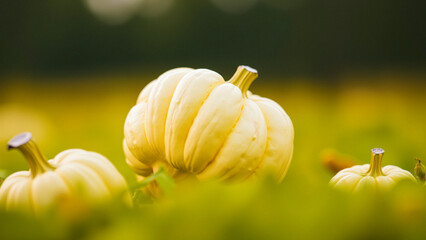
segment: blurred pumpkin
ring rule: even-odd
[[[324,166],[334,174],[335,174],[344,169],[347,168],[354,166],[356,162],[353,158],[353,157],[341,154],[336,150],[334,149],[326,149],[322,151],[321,156],[321,160]]]
[[[124,179],[111,162],[100,154],[79,149],[72,149],[61,152],[53,159],[48,161],[42,154],[33,140],[31,133],[26,132],[18,135],[11,139],[8,144],[8,149],[16,149],[20,150],[27,160],[30,167],[30,171],[22,171],[14,173],[7,177],[1,186],[0,191],[0,207],[7,210],[17,210],[27,212],[32,212],[39,214],[65,198],[70,197],[81,197],[81,199],[90,203],[96,203],[102,200],[124,193],[124,201],[130,203],[130,196],[127,190],[127,185]]]
[[[229,181],[246,179],[252,176],[267,172],[273,172],[278,181],[282,181],[288,169],[292,157],[294,132],[292,122],[280,105],[269,99],[251,94],[248,90],[252,82],[256,79],[258,75],[256,70],[246,66],[240,66],[232,78],[226,82],[221,75],[213,71],[206,69],[177,68],[164,73],[157,79],[148,84],[141,92],[138,98],[137,103],[129,112],[124,127],[124,149],[128,163],[137,174],[144,176],[151,174],[149,168],[155,169],[155,165],[162,164],[175,179],[183,175],[193,176],[199,179],[216,179]]]
[[[406,180],[415,181],[414,177],[411,173],[396,166],[389,165],[381,168],[384,150],[380,148],[374,148],[372,151],[372,155],[370,164],[358,165],[345,169],[337,173],[331,180],[329,184],[339,189],[350,192],[354,192],[362,190],[375,190],[380,191],[389,189],[399,181]]]

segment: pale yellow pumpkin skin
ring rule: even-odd
[[[286,174],[292,158],[294,132],[292,122],[281,106],[272,100],[251,94],[248,90],[251,83],[257,76],[255,70],[248,67],[241,66],[231,80],[226,82],[221,75],[213,71],[206,69],[177,68],[166,72],[146,86],[141,92],[138,98],[137,103],[130,111],[125,122],[124,131],[125,136],[123,145],[127,161],[136,173],[142,176],[150,171],[141,171],[142,166],[147,167],[162,164],[167,166],[173,176],[187,174],[200,179],[241,180],[267,172],[273,172],[279,182]]]
[[[53,159],[40,164],[34,168],[34,163],[30,163],[31,171],[22,171],[14,173],[5,179],[0,189],[0,208],[10,211],[18,211],[39,214],[50,208],[56,204],[58,200],[72,196],[79,198],[89,203],[97,203],[114,196],[123,195],[126,202],[130,204],[130,196],[127,189],[127,184],[122,176],[108,159],[98,153],[86,151],[79,149],[70,149],[60,153]],[[41,165],[47,166],[46,169],[39,170]]]
[[[381,163],[384,152],[382,149],[372,149],[372,157],[371,164],[358,165],[344,169],[337,173],[330,181],[329,185],[347,192],[356,192],[365,190],[368,191],[386,191],[392,188],[397,183],[403,180],[416,181],[414,177],[411,173],[396,166],[389,165],[382,168]]]

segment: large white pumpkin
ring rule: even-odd
[[[292,157],[294,132],[292,122],[281,106],[272,100],[251,94],[248,90],[250,85],[257,77],[257,71],[247,66],[240,66],[234,75],[229,81],[225,81],[222,76],[213,71],[206,69],[177,68],[166,72],[150,83],[144,88],[137,99],[137,104],[129,111],[125,124],[124,131],[125,139],[123,143],[127,161],[137,174],[143,176],[151,173],[157,164],[164,164],[173,176],[185,174],[192,175],[200,179],[240,180],[265,172],[273,172],[279,182],[286,174]]]

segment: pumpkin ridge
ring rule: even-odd
[[[70,190],[72,190],[71,185],[66,179],[65,181],[65,178],[59,174],[55,172],[56,176],[57,174],[59,178],[63,181],[67,188],[68,188],[69,192],[73,192]]]
[[[261,158],[258,165],[254,168],[253,172],[248,177],[252,176],[261,166],[263,164],[265,156],[265,154],[270,144],[269,140],[268,142],[269,132],[270,127],[267,123],[266,125],[266,117],[264,112],[263,112],[261,107],[260,107],[255,99],[252,100],[256,105],[257,105],[262,113],[265,122],[266,128],[266,143],[265,148],[264,150]],[[250,99],[251,101],[250,97],[247,99]],[[276,107],[274,106],[273,106],[274,108]]]
[[[264,150],[259,160],[255,166],[250,172],[244,179],[246,179],[253,175],[259,167],[261,163],[263,160],[268,144],[268,126],[266,122],[265,116],[263,112],[257,103],[251,99],[247,98],[244,100],[253,102],[258,109],[262,114],[262,118],[264,126],[266,126],[265,131],[266,129],[265,145]],[[247,155],[247,150],[246,150],[241,157],[244,160]],[[258,132],[261,127],[259,125],[256,129],[257,133]],[[233,131],[240,119],[239,118],[237,122],[235,125],[232,129]],[[247,149],[251,147],[249,146],[247,146]],[[225,171],[227,172],[225,174],[230,171]],[[253,143],[253,141],[249,144]],[[245,103],[244,106],[246,105]],[[241,113],[242,115],[242,110]]]
[[[247,101],[243,98],[244,100],[244,104],[243,102],[242,106],[240,110],[240,113],[238,117],[230,131],[227,134],[224,140],[220,146],[212,159],[213,160],[210,160],[202,170],[197,173],[198,174],[202,172],[210,165],[216,160],[217,156],[220,152],[221,151],[230,135],[233,131],[240,120],[243,112],[243,110],[245,106],[245,101]]]
[[[27,181],[33,178],[29,177],[26,179],[21,179],[14,183],[15,184],[10,184],[7,190],[6,194],[5,205],[7,210],[12,209],[17,205],[16,201],[15,201],[17,197],[15,196],[19,196],[23,187],[24,187],[26,183],[28,184],[29,182]],[[30,189],[30,184],[29,187]]]
[[[96,153],[94,152],[81,150],[85,152],[85,154],[79,157],[79,156],[68,155],[68,157],[73,159],[68,159],[68,164],[77,164],[84,167],[89,169],[97,175],[104,183],[109,191],[114,192],[114,189],[115,185],[113,186],[108,185],[105,180],[103,177],[104,173],[103,169],[108,168],[108,172],[112,173],[113,172],[118,171],[115,166],[102,155]],[[91,164],[85,164],[81,161],[83,161]],[[123,177],[119,175],[123,181],[125,181]],[[102,161],[99,160],[103,159]]]
[[[355,182],[353,187],[352,187],[350,191],[353,192],[357,187],[359,183],[363,178],[363,176],[359,176],[361,177]]]
[[[113,192],[103,178],[99,175],[97,171],[94,170],[88,166],[85,165],[77,162],[78,163],[71,163],[77,165],[78,167],[84,169],[82,172],[80,169],[77,169],[80,171],[76,171],[81,175],[83,175],[87,174],[87,170],[88,171],[92,172],[102,183],[110,195]],[[71,185],[67,179],[66,181],[66,178],[60,174],[57,175],[62,179],[69,189],[71,193],[72,188]],[[75,171],[74,168],[70,168],[73,170],[71,171]],[[92,176],[89,177],[92,178]],[[85,170],[86,172],[84,172]]]
[[[142,163],[138,158],[134,156],[134,155],[129,149],[127,143],[127,142],[124,138],[123,143],[123,149],[125,154],[126,162],[134,171],[143,176],[148,175],[150,175],[152,172],[152,167],[151,165]]]
[[[155,153],[156,152],[148,141],[148,137],[146,133],[146,113],[148,104],[147,101],[147,100],[138,103],[132,107],[131,111],[129,113],[136,107],[141,107],[143,106],[139,104],[145,104],[145,112],[143,118],[143,123],[144,129],[142,138],[144,138],[148,144],[149,148],[150,151]],[[126,145],[130,153],[139,161],[143,163],[144,162],[140,160],[138,154],[132,151],[136,150],[133,148],[129,148],[129,144],[127,140],[126,139],[126,132],[124,135],[124,139],[126,143]],[[129,141],[132,147],[133,146],[135,145],[130,141]],[[134,135],[134,132],[133,132],[129,130],[129,132],[131,132],[131,135]],[[144,155],[147,157],[146,151],[143,155]],[[127,124],[127,119],[126,117],[125,124]],[[154,154],[149,154],[152,155]]]
[[[397,182],[393,179],[387,176],[381,176],[389,179],[392,181],[392,184],[396,184]],[[379,182],[377,182],[377,187],[379,184]]]
[[[186,145],[187,143],[188,136],[191,129],[195,120],[199,114],[200,110],[215,88],[225,83],[224,81],[223,83],[219,84],[212,88],[210,92],[209,92],[201,102],[201,103],[198,108],[199,109],[196,109],[194,116],[191,120],[191,123],[189,128],[185,135],[185,139],[181,139],[184,143],[182,147],[183,151],[182,152],[183,154]],[[175,163],[172,162],[171,159],[166,159],[167,162],[174,167],[179,169],[178,166],[175,166]],[[185,94],[188,90],[188,88],[184,88],[183,94]],[[174,136],[175,131],[172,131],[172,136]],[[171,119],[172,122],[174,119],[174,115],[173,114],[173,119]],[[219,76],[223,78],[219,73]],[[177,112],[179,111],[175,111],[175,115]],[[167,124],[167,118],[166,120],[166,126]],[[164,138],[166,142],[166,137],[164,137]],[[214,84],[212,83],[209,87]],[[170,103],[169,105],[169,110],[170,108]],[[173,139],[173,138],[174,137],[170,138]],[[184,158],[185,157],[181,158],[184,159]]]
[[[99,172],[100,169],[95,168],[97,169],[90,167],[92,166],[85,165],[81,163],[76,163],[78,164],[90,171],[91,171],[101,180],[108,190],[108,191],[113,192],[112,186],[109,185],[102,176]],[[97,160],[96,157],[95,160]],[[115,168],[115,166],[112,167]],[[109,167],[111,167],[110,165]]]
[[[65,185],[67,191],[66,195],[72,192],[71,191],[71,190],[64,180],[61,177],[61,176],[54,171],[49,171],[38,177],[37,179],[38,180],[44,175],[50,175],[49,178],[52,178],[53,176],[57,176],[57,180],[58,178],[63,184],[64,187]],[[37,215],[38,209],[36,206],[37,205],[35,201],[36,198],[35,195],[40,195],[40,191],[35,191],[35,185],[34,183],[36,180],[35,178],[31,185],[31,196],[33,201],[34,207],[34,211]],[[57,198],[62,195],[60,195],[56,192],[55,196],[52,198]],[[47,206],[43,206],[43,203],[42,205],[41,205],[43,209]],[[38,185],[38,188],[40,188],[41,185]],[[50,195],[53,192],[49,192]],[[50,206],[52,206],[51,203]],[[57,183],[56,181],[55,184]],[[37,189],[39,190],[41,189]],[[37,194],[35,193],[37,192]],[[63,194],[62,192],[61,194]]]
[[[164,158],[165,152],[165,131],[168,113],[170,108],[170,104],[172,100],[177,87],[183,78],[194,71],[190,69],[174,69],[162,74],[158,79],[157,77],[158,82],[153,86],[150,92],[147,103],[146,113],[148,113],[148,110],[158,102],[161,104],[165,104],[159,99],[161,99],[161,94],[165,94],[160,91],[164,86],[164,81],[159,81],[161,80],[169,78],[174,75],[170,76],[166,73],[179,75],[179,71],[188,70],[188,72],[184,73],[179,79],[175,79],[172,83],[176,82],[172,90],[171,88],[169,95],[165,97],[170,97],[169,101],[165,105],[164,113],[165,111],[164,120],[164,126],[162,126],[163,130],[163,147],[158,146],[157,142],[162,143],[158,140],[158,136],[156,128],[152,125],[156,125],[157,119],[150,119],[151,117],[159,118],[158,114],[155,108],[154,115],[149,114],[148,118],[146,118],[148,114],[145,115],[145,123],[149,120],[147,125],[145,124],[145,132],[147,136],[147,141],[153,150]],[[148,135],[147,127],[152,130]],[[154,92],[155,89],[158,92]],[[153,94],[157,94],[153,96]],[[163,76],[163,78],[160,77]]]
[[[266,123],[267,119],[266,115],[262,108],[262,107],[259,106],[259,103],[262,102],[278,112],[279,112],[280,116],[287,121],[293,126],[293,124],[291,120],[283,108],[281,108],[279,104],[273,100],[257,95],[252,95],[248,97],[248,98],[254,102],[259,108],[263,115],[265,122]],[[288,161],[286,162],[281,162],[278,166],[278,170],[276,171],[280,174],[279,177],[279,181],[282,181],[284,177],[287,173],[292,161],[293,151],[294,151],[294,147],[291,148],[291,152],[289,155]],[[266,125],[267,129],[267,140],[265,149],[262,158],[257,167],[254,171],[253,174],[261,168],[263,163],[266,156],[266,151],[267,151],[270,144],[270,140],[269,142],[268,139],[270,135],[270,125],[266,124]],[[292,142],[294,139],[294,129],[292,126]],[[283,157],[282,155],[281,158]]]
[[[35,204],[34,202],[32,189],[33,179],[30,179],[31,183],[30,181],[29,193],[28,191],[29,197],[28,195],[29,199],[29,202],[30,208],[32,212],[35,212]]]
[[[184,143],[184,155],[183,162],[185,169],[185,171],[188,171],[197,174],[202,172],[205,168],[206,164],[213,160],[217,153],[221,148],[223,144],[223,142],[219,145],[216,153],[214,153],[212,159],[210,159],[203,164],[205,166],[201,169],[203,170],[198,170],[194,172],[187,166],[189,161],[185,157],[185,150],[187,147],[189,134],[195,131],[194,128],[194,124],[196,120],[198,117],[203,118],[203,117],[204,116],[200,115],[201,110],[206,108],[206,103],[211,96],[212,96],[213,92],[225,91],[228,86],[232,87],[232,92],[236,90],[237,89],[239,90],[236,86],[230,83],[225,82],[220,84],[215,87],[209,92],[208,96],[203,102],[197,112],[188,131],[187,136]],[[217,106],[216,111],[211,115],[215,116],[217,112],[222,112],[219,110],[223,109],[223,106],[218,107]],[[238,115],[235,120],[234,124],[238,121],[241,115],[241,108],[240,107]],[[234,127],[236,125],[233,125],[230,129],[228,133],[224,134],[224,139],[226,139],[231,131]],[[244,99],[241,93],[241,99],[237,102],[243,106],[244,104]],[[214,126],[213,122],[209,121],[205,127],[204,125],[204,129],[207,129],[209,125],[210,126]],[[197,137],[202,138],[204,137],[206,133],[202,130],[202,134]],[[220,87],[224,86],[224,84],[229,84],[222,88],[224,88],[224,90],[220,89],[216,90],[219,86]]]

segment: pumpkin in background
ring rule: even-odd
[[[382,159],[384,154],[384,150],[380,148],[374,148],[372,151],[371,164],[358,165],[342,170],[335,175],[330,181],[330,185],[342,190],[349,192],[356,192],[362,190],[376,190],[378,191],[387,190],[394,186],[398,182],[404,180],[415,181],[414,177],[411,173],[396,166],[389,165],[382,168]]]
[[[229,81],[225,81],[222,76],[215,72],[207,69],[178,68],[166,72],[150,83],[141,91],[136,104],[129,112],[125,122],[124,131],[125,138],[123,144],[127,162],[139,176],[147,176],[157,169],[159,164],[164,166],[173,177],[186,176],[192,176],[198,179],[214,179],[230,181],[241,180],[267,172],[273,172],[278,181],[282,181],[288,169],[292,157],[294,132],[292,122],[281,106],[272,100],[251,94],[248,90],[251,84],[258,76],[256,70],[246,66],[240,66],[234,75]]]
[[[33,140],[31,133],[23,133],[16,136],[9,141],[8,149],[17,149],[21,151],[26,158],[30,167],[30,171],[22,171],[14,173],[7,177],[1,186],[0,191],[0,208],[8,210],[16,210],[26,212],[33,212],[38,214],[51,207],[59,200],[70,196],[75,197],[79,197],[90,203],[96,203],[124,193],[124,201],[130,204],[130,196],[127,190],[127,185],[124,179],[111,162],[100,154],[79,149],[72,149],[61,152],[53,159],[48,161],[42,154]]]

